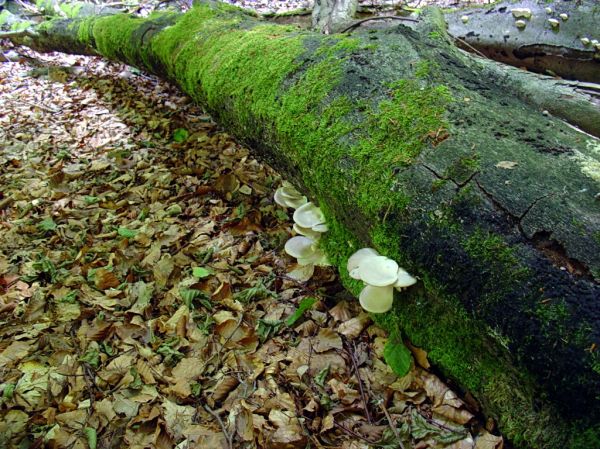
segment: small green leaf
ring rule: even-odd
[[[176,216],[181,214],[182,213],[182,209],[180,205],[178,204],[173,204],[167,208],[165,212],[170,216]]]
[[[39,222],[37,226],[40,230],[45,232],[49,231],[53,231],[57,229],[57,224],[54,222],[52,218],[47,218]]]
[[[202,267],[194,267],[192,271],[193,276],[198,278],[201,279],[209,276],[213,274],[213,272],[212,271]]]
[[[309,297],[302,299],[298,307],[293,314],[288,317],[284,323],[288,326],[292,326],[295,322],[301,318],[303,314],[313,306],[318,300],[313,297]]]
[[[283,322],[279,320],[271,320],[259,319],[257,327],[257,333],[261,342],[263,342],[267,340],[278,333],[280,329],[283,324]]]
[[[9,400],[12,399],[16,385],[17,384],[9,383],[5,383],[3,392],[2,397]]]
[[[84,201],[86,205],[92,205],[98,203],[100,200],[100,198],[95,196],[90,196],[86,195],[85,197],[84,195]]]
[[[83,429],[83,431],[86,436],[88,444],[89,449],[96,449],[97,447],[97,434],[96,429],[89,427],[87,427]]]
[[[80,357],[79,361],[83,362],[87,362],[91,367],[98,368],[100,363],[100,358],[98,348],[91,348],[86,351],[86,353],[81,357]]]
[[[212,310],[212,306],[209,296],[204,292],[200,290],[195,289],[181,288],[179,291],[184,303],[187,307],[191,309],[195,300],[199,302],[210,310]]]
[[[178,143],[181,143],[188,139],[189,135],[189,132],[185,129],[183,128],[179,128],[174,131],[173,136],[173,140]]]
[[[395,374],[402,378],[404,376],[409,372],[412,359],[411,351],[405,346],[401,340],[392,339],[390,338],[387,342],[384,349],[384,358],[387,363]]]
[[[117,231],[119,236],[130,239],[134,238],[137,234],[138,231],[129,229],[124,227],[119,227]]]
[[[323,387],[326,379],[329,373],[329,366],[328,366],[324,368],[315,376],[315,383],[320,386]]]

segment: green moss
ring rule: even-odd
[[[113,60],[118,60],[120,55],[124,57],[125,61],[133,65],[137,62],[137,57],[139,50],[133,47],[131,41],[131,37],[136,30],[144,24],[145,19],[141,18],[132,18],[119,15],[110,16],[97,18],[93,28],[93,36],[97,46],[97,50],[104,56]],[[83,36],[78,33],[78,37]]]
[[[518,264],[518,260],[513,253],[513,249],[506,243],[502,237],[479,229],[477,229],[472,235],[467,238],[463,245],[468,254],[476,259],[493,264],[500,264],[509,266]]]
[[[90,45],[93,38],[93,28],[96,18],[92,16],[93,17],[88,17],[84,18],[79,21],[74,23],[77,27],[77,33],[78,39],[82,44]]]
[[[84,5],[84,2],[64,3],[61,2],[59,5],[60,10],[69,18],[76,18]]]

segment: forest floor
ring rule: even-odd
[[[295,266],[282,247],[292,233],[291,211],[275,205],[272,195],[281,182],[279,175],[255,159],[173,87],[128,67],[93,58],[37,54],[18,48],[19,61],[0,63],[0,447],[142,448],[396,448],[500,449],[504,442],[494,434],[494,421],[484,422],[472,397],[457,394],[432,372],[425,351],[412,347],[415,362],[409,374],[399,379],[384,362],[382,353],[387,337],[338,283],[334,270],[319,267],[311,280],[301,284],[286,275]]]

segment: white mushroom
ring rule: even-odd
[[[530,19],[532,15],[531,9],[527,8],[515,8],[511,10],[511,11],[514,18],[521,18]]]
[[[553,9],[549,7],[547,7],[546,6],[545,11],[547,14],[551,14],[553,13]]]
[[[548,22],[552,28],[558,28],[560,23],[559,22],[558,20],[551,18],[552,19],[548,19]]]
[[[363,282],[372,286],[380,287],[392,285],[397,281],[398,265],[395,261],[384,256],[374,256],[362,260],[358,267],[358,274]]]
[[[469,16],[465,15],[463,15],[462,17],[461,15],[461,20],[464,24],[468,23],[469,19]]]
[[[305,236],[315,241],[319,240],[321,236],[321,232],[316,231],[310,228],[305,228],[301,226],[294,222],[293,229],[296,233],[300,235]]]
[[[293,218],[295,223],[304,228],[310,228],[314,230],[315,225],[316,226],[325,224],[325,218],[321,210],[311,202],[309,202],[299,207],[294,213]]]
[[[330,264],[326,256],[323,252],[312,239],[302,236],[296,236],[287,241],[284,248],[286,253],[297,259],[297,264],[301,267],[307,267],[305,268],[298,268],[290,272],[290,276],[299,280],[302,279],[308,280],[314,271],[314,266],[329,266]]]
[[[397,289],[401,290],[400,289],[414,285],[418,281],[407,272],[403,268],[399,268],[397,274],[397,280],[393,286]]]
[[[559,16],[563,21],[567,21],[569,17],[568,14],[564,13],[560,13],[562,14],[559,14]]]
[[[524,29],[527,25],[527,22],[523,20],[516,20],[515,23],[516,27],[520,29]]]
[[[352,272],[353,270],[357,269],[363,259],[370,257],[378,256],[380,255],[375,249],[371,248],[362,248],[353,253],[348,260],[347,264],[347,268],[348,272]]]
[[[581,43],[585,46],[588,46],[590,43],[591,42],[589,38],[585,37],[583,37],[580,39]]]
[[[391,286],[379,287],[368,285],[360,292],[359,301],[361,305],[366,311],[374,313],[384,313],[390,310],[393,304],[393,289]]]
[[[312,230],[319,233],[323,233],[328,231],[328,226],[326,223],[322,223],[320,224],[314,225],[312,228]]]
[[[400,268],[396,262],[384,256],[381,256],[374,248],[362,248],[357,251],[348,259],[347,266],[350,277],[361,280],[367,284],[360,294],[359,298],[361,306],[366,310],[373,313],[383,313],[387,311],[392,307],[393,299],[393,292],[394,288],[400,290],[415,284],[417,280],[409,274],[404,269]]]
[[[295,209],[307,203],[307,198],[304,196],[288,182],[284,181],[279,189],[276,190],[274,197],[276,203],[283,207],[291,207]]]
[[[299,259],[303,259],[311,257],[313,255],[314,251],[313,247],[315,242],[307,237],[301,236],[293,237],[286,242],[284,248],[286,253],[293,257]]]

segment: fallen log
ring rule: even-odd
[[[575,129],[507,90],[517,69],[505,68],[504,78],[485,71],[490,63],[459,51],[445,33],[443,18],[434,10],[414,29],[402,25],[386,30],[327,36],[266,23],[243,11],[224,5],[200,5],[186,14],[156,13],[145,19],[122,14],[49,20],[11,39],[42,51],[57,51],[102,56],[132,65],[173,81],[208,110],[221,125],[304,190],[325,212],[330,229],[321,242],[348,289],[357,294],[363,286],[348,276],[345,262],[356,249],[371,245],[421,279],[418,285],[396,297],[393,311],[374,318],[392,332],[402,331],[414,344],[427,350],[432,364],[479,400],[485,413],[497,420],[501,431],[519,448],[598,448],[600,408],[600,351],[600,140]]]

